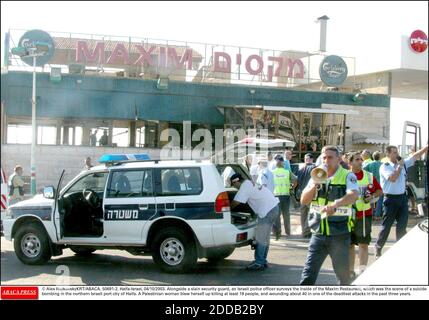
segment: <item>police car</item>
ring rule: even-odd
[[[236,247],[252,245],[257,218],[254,214],[231,212],[229,199],[232,195],[227,192],[217,167],[209,161],[161,161],[151,160],[144,154],[136,155],[105,155],[98,161],[103,164],[80,173],[59,191],[64,170],[57,188],[45,186],[43,194],[9,207],[4,222],[5,239],[14,241],[14,249],[17,256],[23,263],[32,265],[45,263],[53,256],[61,255],[63,249],[69,248],[77,254],[86,255],[101,249],[122,249],[136,255],[152,255],[154,262],[167,272],[185,272],[191,270],[196,264],[198,258],[217,260],[225,258],[231,254]]]

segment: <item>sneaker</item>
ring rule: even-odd
[[[251,271],[262,271],[266,269],[265,265],[262,265],[255,262],[253,262],[247,266],[246,269],[246,270]]]

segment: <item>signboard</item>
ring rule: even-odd
[[[54,43],[50,35],[44,31],[40,30],[30,30],[25,33],[20,39],[18,44],[18,48],[24,48],[27,50],[30,48],[36,48],[42,44],[43,44],[43,52],[40,52],[40,56],[38,53],[36,60],[36,66],[40,67],[48,63],[54,54]],[[22,56],[21,60],[28,65],[33,66],[33,56]]]
[[[348,72],[347,64],[345,62],[341,57],[335,55],[331,55],[325,57],[322,61],[319,68],[319,74],[322,82],[328,86],[335,87],[339,86],[346,80]]]
[[[91,43],[91,48],[89,42],[85,40],[78,40],[76,43],[75,63],[91,64],[96,65],[115,65],[142,66],[168,69],[172,71],[180,69],[194,70],[195,66],[192,61],[197,60],[200,54],[191,48],[171,47],[162,46],[155,44],[150,44],[146,45],[133,43],[131,45],[120,42],[115,43],[113,49],[106,49],[111,46],[102,41]],[[234,69],[240,67],[243,73],[253,76],[265,74],[267,82],[272,82],[274,77],[278,77],[284,74],[289,78],[304,78],[304,64],[300,59],[296,59],[280,56],[255,54],[243,55],[238,49],[237,52],[214,51],[208,60],[211,61],[211,71],[215,73],[232,73]]]
[[[428,44],[428,40],[427,36],[423,31],[419,30],[415,30],[411,35],[409,39],[410,46],[413,51],[417,53],[423,53],[427,48]]]
[[[134,37],[85,34],[76,34],[60,32],[51,32],[47,33],[40,30],[23,31],[19,30],[11,30],[9,42],[14,44],[18,43],[17,38],[21,46],[11,50],[11,67],[25,68],[15,56],[21,57],[27,65],[32,65],[32,58],[28,56],[28,51],[25,47],[30,48],[40,42],[48,43],[50,48],[44,57],[37,57],[37,66],[49,63],[50,67],[59,67],[71,74],[114,74],[118,77],[125,77],[155,80],[159,78],[168,78],[174,81],[184,81],[214,83],[259,84],[268,86],[291,87],[309,84],[320,81],[319,72],[320,55],[303,51],[262,49],[215,44],[190,42]],[[354,66],[354,58],[344,57],[349,67]]]
[[[61,68],[57,67],[52,67],[51,70],[50,77],[50,81],[54,83],[60,82],[62,78],[61,75]]]

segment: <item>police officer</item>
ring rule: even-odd
[[[351,206],[359,197],[357,179],[353,173],[343,168],[340,164],[340,155],[338,149],[334,146],[325,146],[322,150],[322,160],[327,172],[327,181],[322,184],[317,184],[311,179],[301,195],[301,203],[304,205],[310,205],[309,220],[309,226],[312,232],[307,258],[301,278],[300,285],[314,285],[321,267],[328,254],[331,258],[334,270],[341,285],[346,285],[350,283],[349,262],[349,257],[350,235],[352,224],[351,220],[352,210]]]
[[[380,179],[381,185],[384,195],[383,206],[384,210],[383,214],[381,230],[375,245],[376,253],[376,259],[381,256],[382,250],[389,235],[392,226],[395,220],[397,221],[396,230],[396,239],[398,240],[406,234],[406,229],[408,222],[408,200],[406,192],[406,172],[410,167],[414,165],[415,161],[428,151],[428,144],[423,148],[404,160],[399,157],[398,150],[396,146],[388,146],[386,149],[387,157],[389,161],[382,164],[380,168]]]

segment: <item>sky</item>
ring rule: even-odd
[[[230,2],[78,2],[15,2],[1,1],[1,36],[3,45],[4,33],[9,29],[40,29],[48,31],[75,32],[189,41],[281,50],[317,51],[319,47],[319,26],[316,22],[317,18],[324,15],[329,17],[327,29],[327,53],[356,58],[356,74],[386,70],[397,63],[397,59],[401,35],[410,35],[413,30],[420,29],[428,33],[428,1],[364,2]],[[400,108],[396,108],[398,120],[403,117]],[[418,111],[422,103],[415,103],[415,107]],[[414,101],[407,104],[414,105]]]

